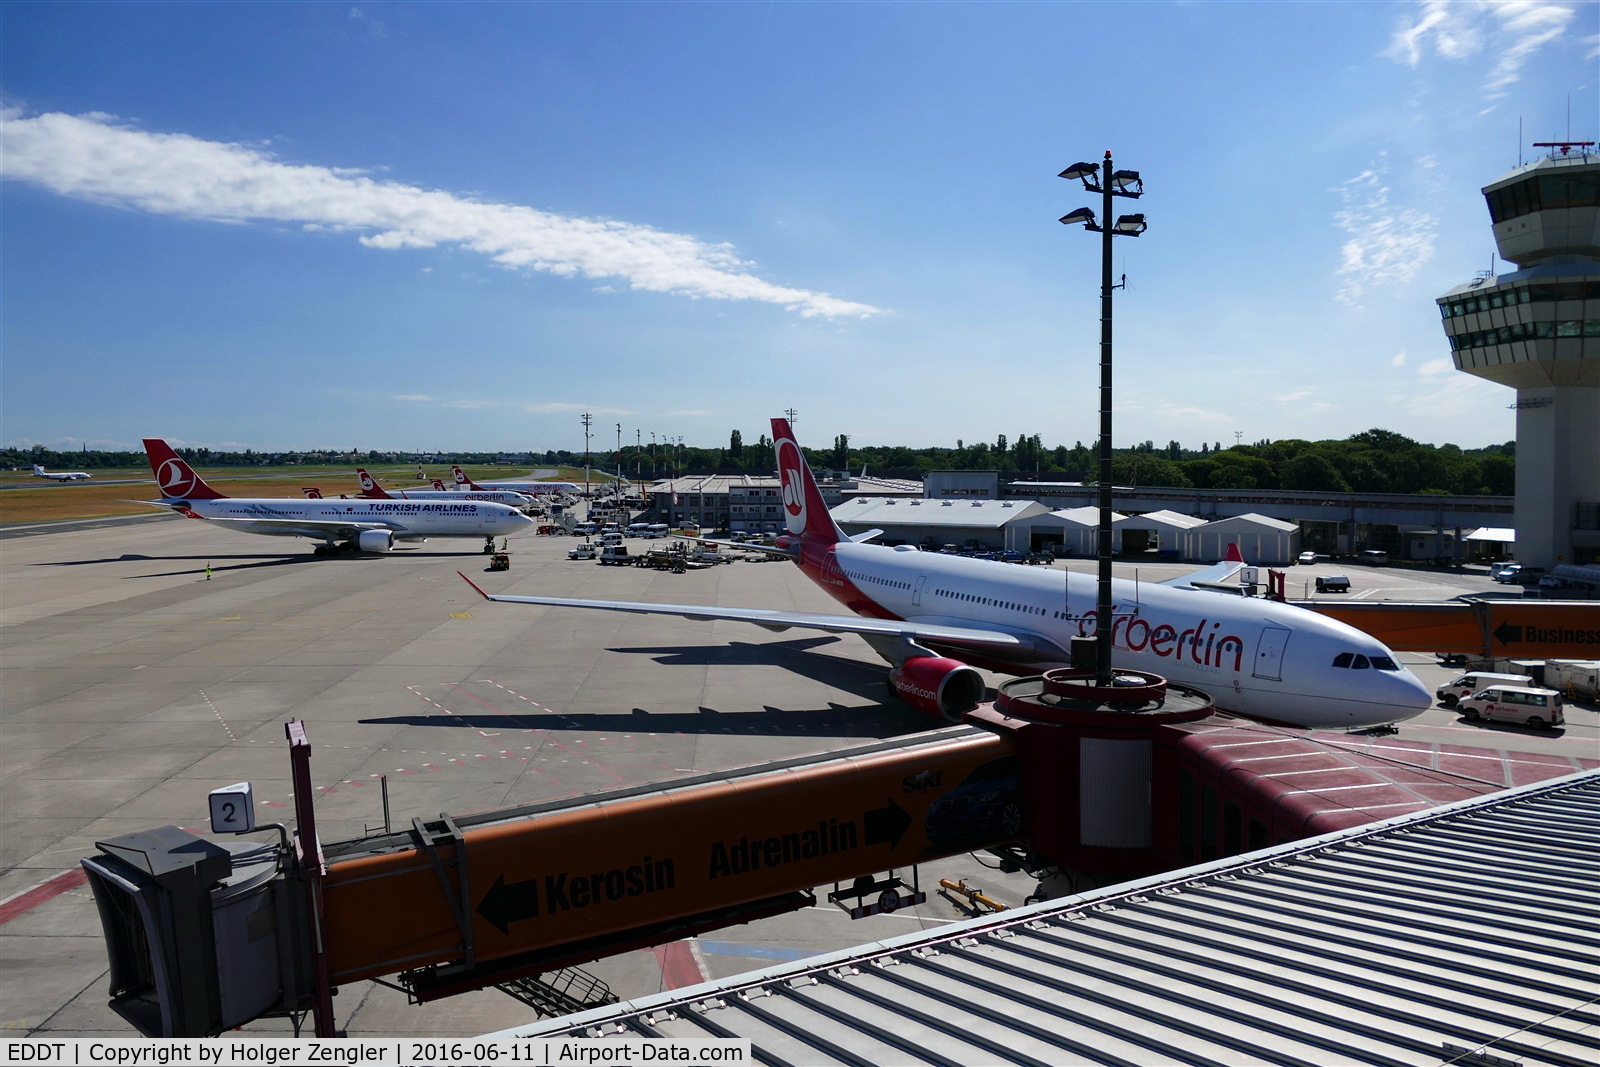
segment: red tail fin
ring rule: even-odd
[[[1226,554],[1224,558],[1224,562],[1235,562],[1242,563],[1246,562],[1243,556],[1240,548],[1237,542],[1229,544]]]
[[[155,478],[165,498],[170,499],[223,499],[225,495],[213,489],[202,480],[183,459],[176,454],[163,439],[144,439],[143,443]]]
[[[364,468],[358,468],[357,472],[362,491],[361,496],[372,499],[392,499],[391,495],[379,487],[376,482]]]
[[[322,499],[323,495],[319,487],[302,487],[302,491],[308,499]]]
[[[458,465],[453,465],[452,469],[454,473],[455,480],[459,488],[471,490],[480,490],[480,487],[473,482],[463,471]]]
[[[789,533],[807,541],[833,544],[847,539],[832,518],[786,419],[773,418],[772,425],[786,527]]]
[[[435,491],[444,491],[445,487],[441,479],[437,478],[432,479],[432,484]]]

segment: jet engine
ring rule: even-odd
[[[394,540],[393,533],[388,530],[363,530],[357,535],[357,549],[362,552],[385,553],[393,550]]]
[[[985,695],[986,687],[981,673],[971,666],[946,657],[918,657],[906,661],[889,673],[890,689],[907,703],[928,716],[951,722],[960,722],[963,714],[977,705]]]

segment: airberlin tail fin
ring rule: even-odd
[[[438,491],[445,491],[446,487],[440,478],[434,478],[432,481],[433,490]]]
[[[212,488],[179,456],[161,439],[144,439],[143,443],[158,485],[165,499],[222,499],[226,496]]]
[[[453,465],[452,468],[458,488],[466,490],[481,490],[481,488],[472,481],[458,465]]]
[[[368,471],[363,468],[357,468],[357,472],[362,491],[361,496],[370,499],[394,499],[387,492],[379,487]]]
[[[1224,562],[1238,563],[1242,563],[1246,562],[1242,554],[1242,552],[1237,542],[1233,542],[1228,545],[1227,553],[1224,558]]]
[[[786,419],[774,418],[771,422],[781,489],[783,511],[788,533],[805,541],[826,544],[834,544],[848,539],[838,527],[824,503],[819,489]]]

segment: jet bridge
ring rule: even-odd
[[[315,1015],[318,1036],[332,1036],[331,995],[340,984],[390,976],[418,1002],[500,984],[813,904],[812,887],[832,882],[867,886],[886,911],[900,904],[900,881],[870,876],[1017,838],[1022,822],[1012,738],[965,725],[744,769],[465,816],[414,819],[409,829],[318,846],[310,800],[309,747],[298,722],[287,724],[295,773],[297,826],[292,849],[255,845],[240,853],[170,826],[99,843],[100,854],[83,860],[99,908],[111,963],[112,1008],[147,1036],[206,1036],[265,1016]],[[987,787],[949,797],[974,778]]]

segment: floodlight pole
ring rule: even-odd
[[[1096,684],[1106,688],[1112,684],[1112,659],[1114,624],[1114,610],[1112,592],[1112,531],[1113,482],[1112,467],[1113,329],[1113,166],[1111,152],[1107,150],[1103,159],[1101,183],[1103,192],[1100,366],[1100,400],[1098,563],[1096,625]]]

